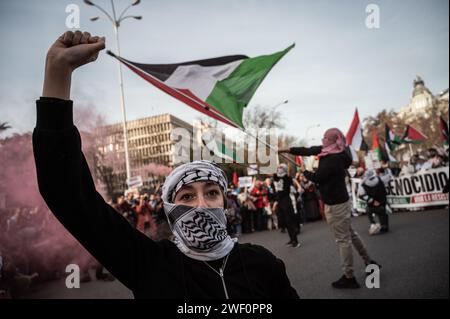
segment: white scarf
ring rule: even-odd
[[[170,227],[175,237],[174,243],[176,244],[179,250],[187,256],[196,260],[207,261],[217,260],[226,256],[233,248],[236,240],[231,239],[226,230],[226,221],[225,210],[222,208],[199,208],[168,203],[164,203],[164,208],[168,218]]]
[[[227,222],[224,208],[199,208],[182,205],[173,204],[176,194],[183,186],[202,181],[210,181],[218,184],[224,195],[227,190],[227,179],[225,174],[218,166],[211,162],[207,161],[195,161],[177,167],[166,179],[162,189],[162,198],[164,202],[164,209],[168,219],[169,225],[175,237],[174,242],[182,253],[194,259],[204,261],[210,261],[222,258],[228,254],[233,248],[236,240],[231,239],[227,232],[226,228]]]

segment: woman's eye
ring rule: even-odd
[[[211,197],[217,196],[219,195],[219,191],[215,190],[212,190],[208,192],[207,195]]]
[[[186,193],[188,194],[183,194],[180,198],[180,200],[184,201],[188,201],[192,199],[193,199],[194,196],[192,194]]]

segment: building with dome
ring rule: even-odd
[[[413,92],[409,104],[398,111],[398,118],[408,124],[415,122],[418,118],[427,119],[433,116],[440,116],[445,114],[448,112],[449,98],[448,93],[448,88],[440,93],[434,94],[426,87],[425,82],[419,75],[413,82]]]

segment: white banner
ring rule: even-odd
[[[247,172],[249,176],[257,175],[258,173],[258,165],[256,164],[252,164],[247,168]]]
[[[135,177],[131,177],[128,181],[127,179],[127,184],[130,189],[133,188],[138,188],[143,186],[143,181],[141,176],[133,176]]]
[[[253,183],[252,184],[253,180],[251,176],[246,176],[242,177],[239,177],[239,187],[251,187]]]
[[[449,166],[425,171],[421,171],[411,175],[406,175],[394,178],[390,182],[387,188],[387,198],[389,205],[392,209],[404,209],[417,208],[431,206],[442,206],[449,205],[449,194],[442,193],[443,188],[447,183],[449,176]],[[352,195],[353,207],[360,212],[365,212],[366,207],[366,203],[357,197],[357,192],[361,179],[352,178]]]

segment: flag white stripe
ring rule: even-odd
[[[391,151],[387,142],[385,142],[385,147],[387,154],[389,158],[389,161],[393,162],[397,162],[396,158],[392,155]]]
[[[359,151],[361,148],[362,142],[363,140],[361,123],[359,123],[354,135],[352,139],[352,142],[350,146],[354,148],[352,149]]]
[[[214,88],[217,82],[225,79],[241,64],[243,60],[238,60],[219,66],[212,66],[188,65],[178,66],[168,79],[164,81],[166,85],[180,89],[188,89],[196,96],[202,100],[205,101]]]

